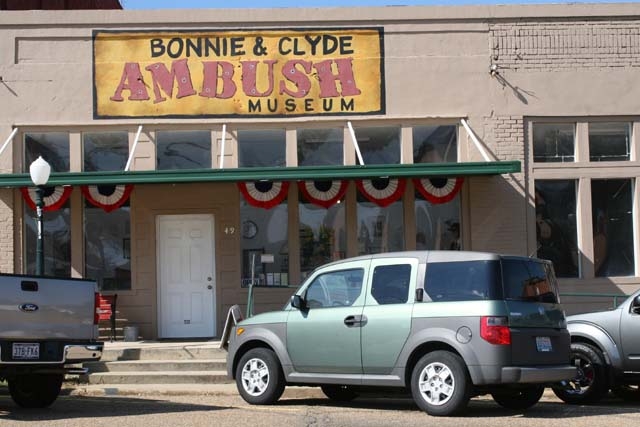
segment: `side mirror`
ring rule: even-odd
[[[291,306],[300,310],[302,310],[306,309],[306,304],[303,298],[299,295],[293,295],[291,298]]]
[[[631,306],[631,312],[635,313],[636,314],[640,314],[640,295],[637,295],[633,300]]]

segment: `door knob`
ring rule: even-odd
[[[212,281],[212,277],[207,277],[207,281],[210,281],[208,282]]]
[[[211,290],[213,288],[212,285],[208,285],[207,288],[207,289]]]

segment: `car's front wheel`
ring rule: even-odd
[[[434,351],[423,356],[417,363],[412,372],[411,381],[411,390],[414,401],[419,407],[430,415],[439,416],[445,416],[457,414],[465,409],[470,398],[471,382],[467,369],[461,357],[448,351]]]
[[[570,404],[593,404],[599,401],[608,393],[609,387],[607,377],[606,367],[603,356],[599,349],[585,343],[573,343],[571,346],[571,356],[572,364],[577,367],[577,373],[576,377],[561,384],[553,388],[554,393],[563,401]]]
[[[283,392],[285,387],[285,381],[283,371],[276,355],[272,350],[265,348],[255,348],[250,350],[241,357],[236,369],[236,382],[238,390],[243,399],[249,403],[265,405],[274,403],[279,399]]]
[[[496,391],[491,394],[495,402],[505,408],[515,410],[525,410],[537,404],[544,392],[544,386],[535,385],[531,386],[513,389],[509,388],[506,388],[502,390]]]
[[[50,406],[57,398],[60,392],[64,376],[63,374],[25,374],[14,377],[8,380],[8,386],[10,394],[15,403],[24,408],[42,408]]]

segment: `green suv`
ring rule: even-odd
[[[511,409],[523,410],[537,404],[546,385],[573,378],[577,370],[570,363],[570,339],[563,310],[559,303],[555,276],[550,262],[531,258],[462,251],[416,251],[368,255],[334,262],[316,269],[296,292],[282,311],[259,314],[227,325],[222,343],[228,350],[227,367],[229,376],[235,379],[240,395],[250,404],[272,404],[278,400],[286,385],[319,386],[330,399],[348,401],[377,387],[392,387],[409,390],[418,406],[431,415],[451,415],[463,412],[472,396],[490,393],[498,404]],[[239,318],[239,307],[231,308],[229,319]]]

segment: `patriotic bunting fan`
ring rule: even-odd
[[[43,186],[43,200],[44,204],[43,211],[55,211],[62,207],[69,197],[73,187],[69,186]],[[19,189],[22,193],[24,199],[31,209],[35,210],[36,206],[35,202],[36,198],[36,187],[23,187]]]
[[[402,197],[406,186],[406,180],[399,178],[390,179],[388,178],[379,178],[375,179],[356,180],[356,185],[365,198],[374,203],[382,207],[388,206]]]
[[[124,204],[128,199],[133,188],[133,184],[119,185],[85,185],[81,186],[81,190],[85,197],[91,204],[100,208],[107,212],[115,210]]]
[[[463,183],[463,177],[453,178],[439,177],[437,178],[414,178],[413,181],[416,188],[426,200],[433,204],[442,204],[450,201],[457,195],[461,188]]]
[[[318,180],[316,181],[299,181],[298,184],[299,189],[308,201],[314,204],[325,208],[329,208],[340,200],[344,195],[347,189],[347,181],[339,180]]]
[[[286,198],[289,186],[289,182],[256,181],[257,182],[239,182],[238,186],[245,199],[250,205],[266,209],[270,209],[279,204]]]

